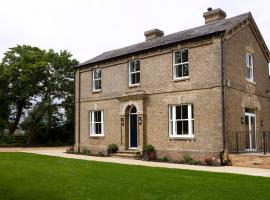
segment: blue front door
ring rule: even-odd
[[[137,115],[135,114],[131,114],[130,117],[130,148],[137,148]]]

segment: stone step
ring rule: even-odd
[[[126,150],[124,151],[119,151],[116,153],[120,154],[124,154],[137,155],[141,155],[141,152],[139,151]]]
[[[141,152],[137,151],[125,150],[127,151],[120,151],[111,155],[112,157],[119,158],[131,159],[135,159],[137,160],[141,159]]]

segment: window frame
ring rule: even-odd
[[[254,55],[252,53],[248,52],[246,52],[245,60],[246,70],[246,77],[247,81],[255,82],[254,77]],[[252,70],[251,71],[251,78],[248,77],[248,69]],[[249,56],[251,56],[251,65],[248,64],[250,64],[249,61]]]
[[[104,111],[102,110],[90,110],[89,113],[89,133],[90,137],[104,137]],[[95,131],[94,125],[97,124],[101,124],[101,134],[97,134],[96,131],[93,132],[94,129]],[[95,119],[95,112],[101,112],[101,120],[100,122],[96,122]]]
[[[102,89],[102,72],[101,68],[95,68],[97,69],[93,69],[92,76],[92,88],[93,92],[100,92]],[[100,70],[100,75],[101,73],[100,78],[95,78],[95,72],[98,70]],[[100,89],[96,89],[95,87],[95,83],[96,81],[100,81]]]
[[[132,60],[128,62],[128,77],[129,87],[138,86],[141,84],[141,67],[141,63],[139,59],[135,59],[137,60]],[[140,69],[139,71],[137,71],[131,72],[131,63],[133,62],[137,62],[135,61],[139,61]],[[132,84],[131,81],[131,75],[134,74],[139,74],[140,80],[140,82],[138,83],[136,83]]]
[[[176,62],[175,58],[175,54],[179,52],[187,51],[187,52],[189,56],[189,50],[187,49],[180,49],[182,50],[173,51],[173,80],[177,81],[178,80],[184,80],[189,79],[190,70],[189,69],[189,57],[187,62],[185,62],[177,63],[176,65],[175,60]],[[188,76],[176,77],[176,67],[181,65],[185,65],[186,63],[188,66]]]
[[[192,104],[186,103],[188,104],[179,104],[169,105],[168,110],[169,108],[168,124],[169,122],[169,138],[188,139],[194,139],[194,118],[194,105]],[[177,121],[188,121],[188,134],[177,135],[176,124]],[[188,107],[188,118],[186,119],[176,119],[176,107],[179,106],[185,106],[187,105]],[[192,115],[193,113],[193,117],[192,119]],[[172,120],[171,118],[172,115]],[[172,121],[172,126],[171,124]]]

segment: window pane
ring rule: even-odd
[[[170,121],[169,124],[170,135],[173,135],[173,121]]]
[[[179,66],[175,66],[175,77],[177,78],[182,77],[182,68],[180,64]]]
[[[95,69],[94,72],[94,79],[102,78],[101,77],[101,70],[99,69]]]
[[[181,63],[181,52],[175,52],[175,64],[180,63]]]
[[[184,50],[183,52],[182,50],[182,62],[188,62],[188,50]]]
[[[135,67],[134,65],[135,71],[140,71],[140,61],[134,61],[134,63]]]
[[[97,90],[101,89],[101,80],[95,80],[94,83],[95,84],[94,89]]]
[[[172,117],[173,113],[172,114],[173,107],[171,105],[169,109],[171,110],[169,110],[170,120],[172,120],[174,118]]]
[[[101,123],[95,123],[95,127],[96,133],[94,134],[101,134]]]
[[[95,122],[101,122],[101,111],[95,111],[94,113],[95,117],[94,115],[95,119],[94,118]]]
[[[135,84],[136,76],[136,74],[134,73],[132,74],[130,74],[130,84]]]
[[[188,64],[184,64],[183,67],[183,76],[189,76],[189,69]]]
[[[251,68],[247,67],[247,78],[251,80],[252,78],[252,72]]]
[[[249,53],[248,60],[249,61],[248,64],[250,66],[252,66],[252,57]]]
[[[140,83],[140,73],[136,73],[135,76],[135,84]]]
[[[134,61],[131,61],[130,64],[130,72],[134,72],[135,70],[135,68]]]
[[[195,106],[191,105],[192,118],[193,120],[194,118],[194,107]]]
[[[176,106],[176,119],[181,119],[181,106]]]
[[[183,105],[182,108],[182,119],[188,119],[188,105]]]
[[[183,133],[184,135],[188,135],[188,121],[183,121]]]
[[[178,135],[182,135],[182,121],[177,121],[176,124],[176,134]]]
[[[195,128],[194,124],[194,120],[192,120],[192,131],[193,129],[192,134],[194,134],[194,126]]]

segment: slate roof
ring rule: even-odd
[[[199,37],[229,30],[242,21],[251,16],[251,12],[249,12],[234,17],[222,20],[215,21],[205,25],[190,29],[185,30],[154,39],[146,41],[136,44],[122,48],[110,51],[105,52],[91,59],[76,66],[77,67],[83,66],[85,65],[92,64],[106,60],[142,51],[152,49],[158,47],[164,46],[175,43]]]

